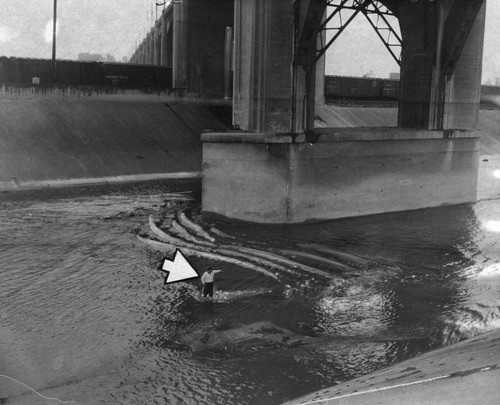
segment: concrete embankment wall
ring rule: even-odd
[[[83,97],[50,95],[38,96],[29,95],[0,98],[0,190],[44,187],[54,185],[69,185],[113,180],[154,178],[156,174],[160,175],[182,172],[193,175],[201,170],[201,153],[200,134],[204,129],[215,128],[224,129],[224,125],[211,113],[212,105],[198,101],[175,101],[155,96],[97,96]]]
[[[124,93],[108,95],[78,91],[49,91],[45,94],[33,93],[28,88],[18,92],[8,93],[0,92],[0,190],[6,190],[120,181],[143,180],[168,177],[172,173],[184,173],[189,177],[201,171],[201,150],[200,133],[206,129],[225,129],[230,123],[230,104],[212,103],[196,100],[174,100],[163,95],[128,94]],[[340,127],[359,126],[390,126],[396,124],[397,112],[396,108],[352,107],[340,107],[327,105],[320,115],[323,121],[317,121],[324,126]],[[500,155],[500,110],[481,110],[479,126],[482,132],[481,155]],[[493,164],[492,156],[488,156],[488,169],[492,174],[498,167]]]

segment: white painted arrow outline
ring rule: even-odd
[[[180,249],[176,249],[173,260],[165,258],[162,265],[159,270],[166,273],[164,285],[182,281],[185,281],[199,277],[199,274],[189,262],[181,251]]]

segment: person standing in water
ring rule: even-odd
[[[210,268],[202,275],[201,280],[202,284],[203,283],[202,293],[203,297],[213,297],[213,293],[214,275],[217,273],[221,272],[221,270],[214,270]]]

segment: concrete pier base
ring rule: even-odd
[[[479,136],[477,132],[455,130],[435,131],[395,128],[329,128],[316,132],[318,141],[314,143],[307,142],[304,135],[276,135],[248,133],[206,133],[202,135],[203,149],[203,180],[202,209],[205,214],[216,214],[231,218],[262,223],[294,223],[312,220],[323,220],[466,203],[476,201],[479,158]]]

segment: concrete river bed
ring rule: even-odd
[[[59,402],[93,404],[276,404],[354,378],[421,354],[500,327],[500,201],[492,198],[474,204],[296,225],[260,225],[236,222],[204,222],[200,214],[199,182],[155,183],[65,190],[57,192],[3,193],[0,202],[0,404],[46,404]],[[216,277],[216,298],[212,303],[199,300],[200,280],[164,285],[164,276],[157,270],[164,257],[170,256],[176,240],[199,273],[211,266],[223,270]],[[155,228],[167,235],[163,240]],[[189,228],[194,223],[203,229]]]

